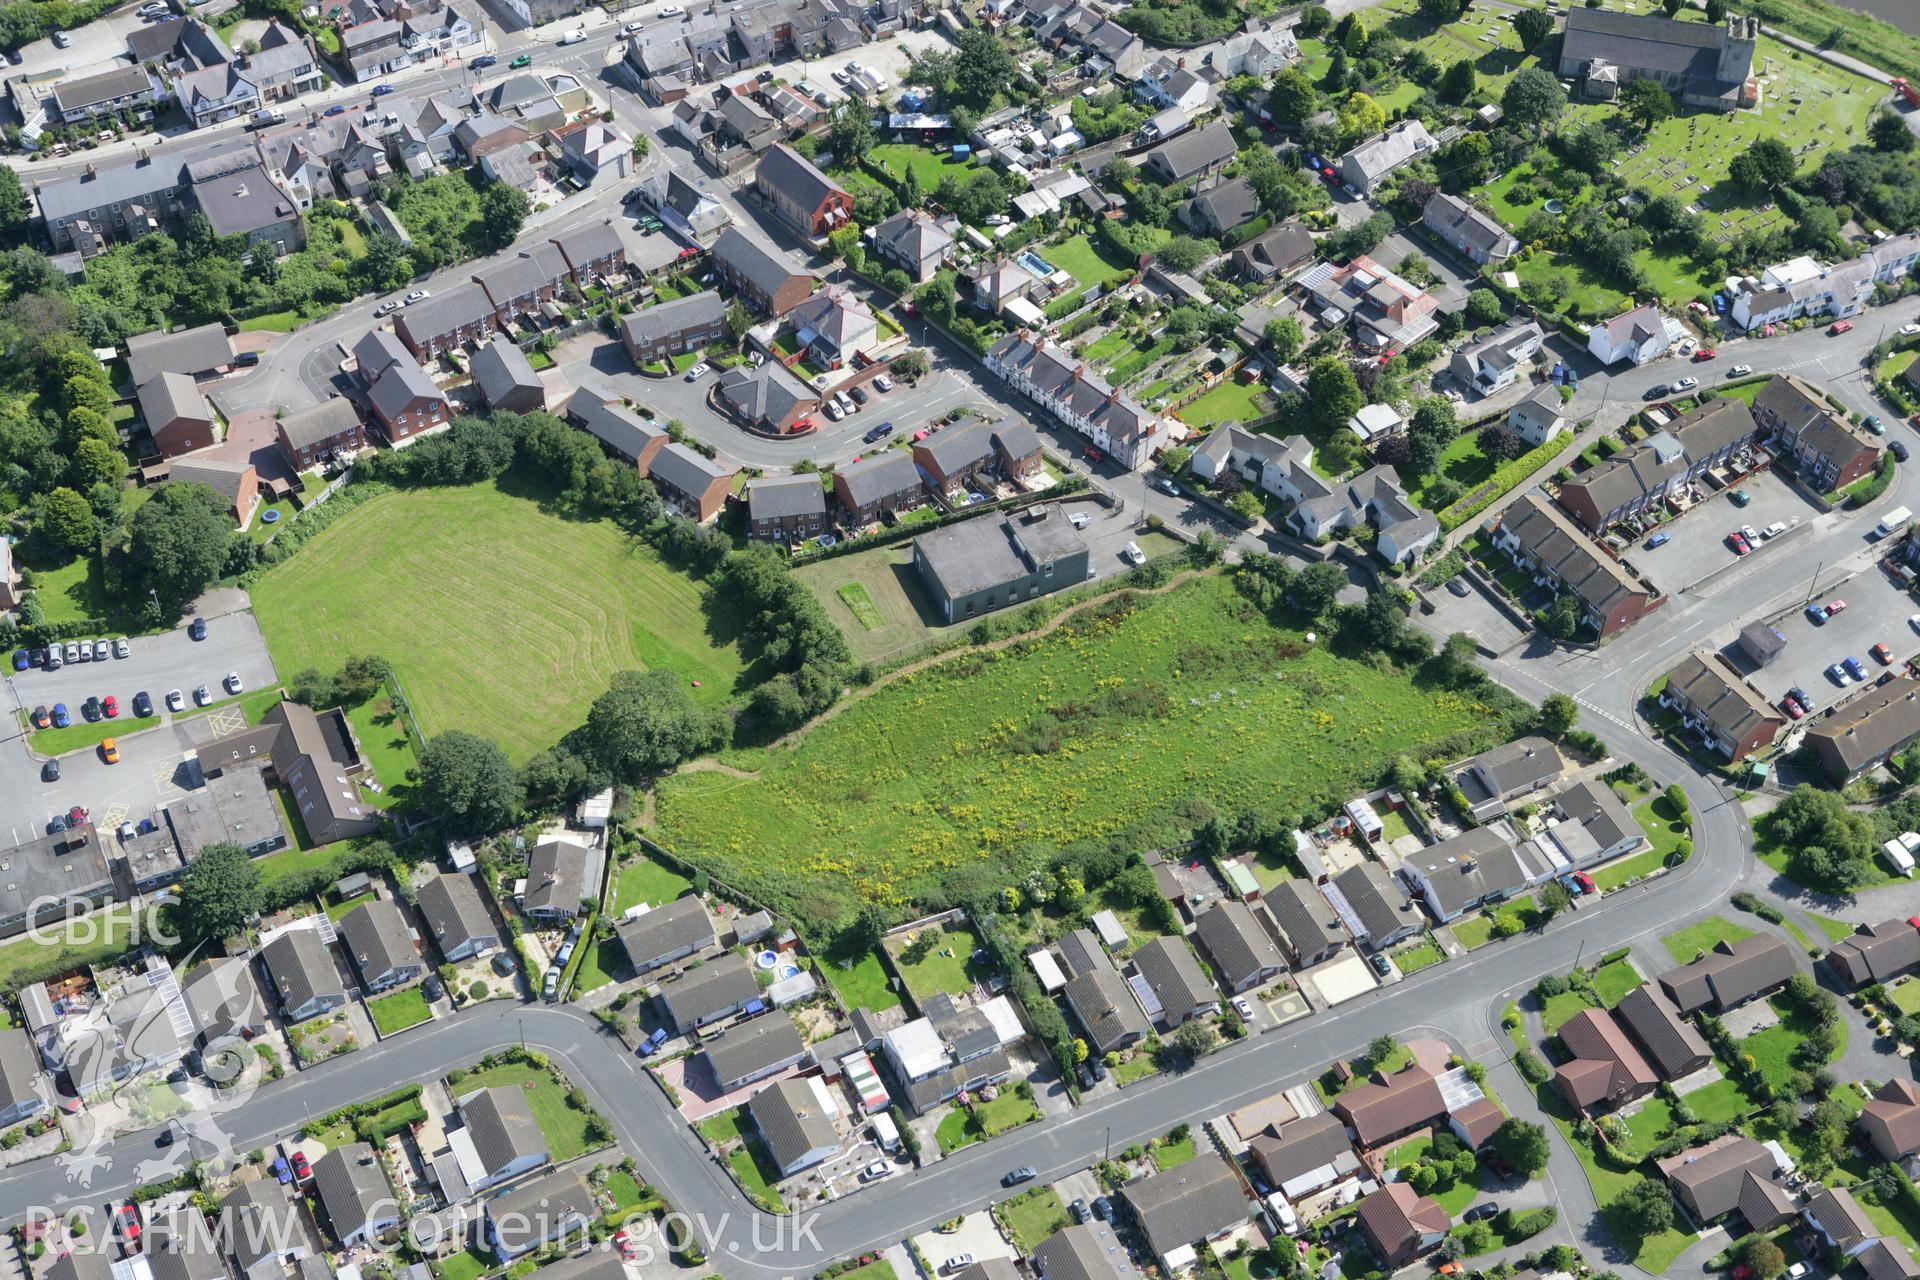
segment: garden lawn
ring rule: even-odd
[[[495,1267],[495,1260],[490,1253],[481,1254],[475,1245],[466,1249],[443,1259],[437,1264],[442,1280],[477,1280]]]
[[[1482,451],[1478,431],[1464,431],[1448,443],[1436,462],[1434,472],[1424,475],[1401,475],[1402,480],[1408,484],[1416,502],[1427,505],[1425,494],[1437,478],[1445,477],[1457,483],[1463,494],[1471,491],[1492,477],[1497,464]]]
[[[1620,1169],[1611,1163],[1602,1163],[1590,1144],[1574,1137],[1563,1106],[1554,1095],[1547,1108],[1563,1141],[1567,1143],[1585,1170],[1596,1201],[1603,1206],[1609,1205],[1641,1175],[1637,1171]],[[1610,1220],[1614,1242],[1627,1254],[1627,1259],[1643,1270],[1655,1275],[1664,1275],[1675,1260],[1697,1237],[1694,1233],[1671,1228],[1651,1236],[1638,1237]],[[1550,1085],[1541,1096],[1550,1092]]]
[[[1640,985],[1643,980],[1628,959],[1622,958],[1601,967],[1593,976],[1593,987],[1603,1006],[1608,1009],[1614,1008],[1625,995]]]
[[[1249,423],[1264,417],[1271,411],[1273,403],[1264,384],[1256,381],[1244,381],[1236,377],[1224,381],[1174,413],[1175,417],[1193,426],[1211,426],[1225,422]]]
[[[920,1003],[937,994],[962,995],[972,990],[977,980],[984,980],[990,976],[990,970],[977,971],[970,957],[978,944],[972,932],[965,927],[931,926],[936,938],[931,947],[919,961],[909,964],[902,956],[910,935],[902,935],[889,941],[894,963],[916,1001]],[[923,935],[928,930],[920,930],[915,936]]]
[[[1718,916],[1713,916],[1665,936],[1662,941],[1677,963],[1682,965],[1693,962],[1697,952],[1709,950],[1720,941],[1736,942],[1755,935],[1756,931]]]
[[[1603,893],[1616,889],[1635,879],[1643,878],[1660,869],[1664,862],[1664,855],[1657,850],[1647,850],[1640,853],[1622,858],[1617,858],[1592,873],[1597,890]]]
[[[263,574],[252,593],[255,610],[278,670],[335,669],[352,653],[379,653],[391,662],[426,736],[462,728],[496,740],[515,761],[539,751],[582,722],[588,705],[621,669],[667,668],[701,686],[692,696],[709,706],[729,700],[744,684],[745,665],[731,617],[703,588],[610,522],[569,520],[540,510],[545,491],[512,476],[473,486],[392,492],[368,499],[312,538],[297,554]],[[501,608],[503,599],[533,602],[527,608]]]
[[[1748,1114],[1754,1109],[1753,1103],[1734,1080],[1724,1078],[1714,1083],[1684,1095],[1685,1100],[1703,1124],[1708,1124],[1729,1121]]]
[[[1154,1055],[1144,1050],[1137,1050],[1132,1058],[1112,1068],[1110,1073],[1118,1086],[1124,1086],[1147,1078],[1158,1073],[1160,1069]]]
[[[1048,263],[1072,274],[1083,289],[1132,273],[1125,264],[1109,261],[1084,233],[1059,243],[1032,246],[1035,252]]]
[[[612,910],[608,913],[616,919],[643,901],[651,906],[661,906],[678,898],[692,886],[689,879],[642,854],[636,854],[617,868]]]
[[[68,623],[112,617],[115,606],[105,580],[104,567],[97,555],[78,557],[64,565],[51,567],[25,566],[34,569],[35,584],[34,592],[49,623]]]
[[[1441,962],[1445,959],[1445,954],[1432,939],[1424,937],[1392,953],[1390,959],[1403,975],[1408,975]]]
[[[941,619],[911,563],[911,549],[896,545],[849,553],[796,567],[793,575],[813,591],[844,635],[857,661],[880,661],[898,656],[973,624],[973,620],[950,626]],[[873,609],[872,615],[855,606],[861,602]]]
[[[413,744],[400,717],[384,692],[346,710],[348,719],[358,736],[363,755],[381,786],[378,795],[360,787],[360,795],[373,805],[384,808],[404,800],[413,790],[407,776],[419,764]]]
[[[775,747],[727,756],[747,777],[712,771],[676,774],[657,790],[659,842],[761,900],[818,921],[829,910],[848,919],[867,901],[896,914],[942,890],[949,871],[971,864],[1010,884],[1039,867],[1039,849],[1069,841],[1109,839],[1143,823],[1173,820],[1186,795],[1205,794],[1217,808],[1290,804],[1369,783],[1398,753],[1419,753],[1446,737],[1449,750],[1508,735],[1499,711],[1469,696],[1428,688],[1335,654],[1249,611],[1228,579],[1211,574],[1158,598],[1130,592],[1074,611],[1047,634],[992,653],[963,652],[842,703],[836,714]],[[1245,752],[1246,742],[1285,739],[1287,752]]]
[[[1464,949],[1470,951],[1479,947],[1491,940],[1492,934],[1492,918],[1487,915],[1476,915],[1457,921],[1451,926],[1454,937]]]
[[[587,1134],[590,1113],[573,1108],[568,1101],[568,1091],[545,1073],[523,1063],[509,1062],[469,1072],[459,1084],[463,1093],[481,1088],[519,1085],[527,1090],[527,1099],[536,1121],[547,1140],[551,1156],[556,1164],[571,1159],[589,1149]]]
[[[1663,861],[1677,851],[1681,840],[1687,838],[1690,828],[1688,823],[1676,820],[1675,811],[1662,793],[1636,806],[1633,813],[1649,839],[1651,850]]]
[[[1920,1013],[1920,981],[1908,980],[1889,988],[1889,997],[1892,1004],[1903,1013],[1912,1014]]]
[[[1855,932],[1856,926],[1850,922],[1814,913],[1808,911],[1807,916],[1833,944],[1843,941]]]
[[[0,946],[0,987],[12,991],[29,981],[42,980],[73,968],[100,963],[121,954],[134,944],[135,909],[116,907],[90,913],[59,926],[38,930],[34,936],[24,936]]]
[[[1158,1168],[1163,1171],[1173,1168],[1192,1160],[1196,1153],[1194,1135],[1190,1132],[1177,1143],[1163,1139],[1155,1144],[1152,1150],[1152,1156]]]
[[[915,171],[924,195],[931,196],[944,177],[951,176],[962,182],[976,169],[968,160],[954,160],[949,152],[938,152],[926,147],[905,143],[884,143],[873,146],[868,153],[869,161],[896,179],[903,179],[909,170]]]
[[[1790,1059],[1793,1052],[1802,1041],[1811,1024],[1780,997],[1774,997],[1768,1001],[1781,1020],[1778,1024],[1744,1038],[1739,1043],[1740,1050],[1754,1059],[1757,1068],[1778,1095],[1788,1094],[1788,1082],[1795,1069]],[[1843,1020],[1838,1024],[1840,1035],[1834,1058],[1838,1059],[1844,1051],[1846,1039],[1846,1026]]]
[[[996,1216],[1011,1236],[1022,1256],[1028,1256],[1040,1242],[1070,1223],[1071,1219],[1057,1192],[1050,1186],[1040,1186],[1004,1202],[995,1209]]]
[[[786,1207],[774,1187],[779,1178],[778,1169],[757,1136],[749,1136],[729,1154],[726,1161],[748,1195],[773,1212],[784,1212]],[[885,1267],[885,1262],[874,1265]],[[887,1276],[893,1274],[888,1267]]]
[[[888,971],[875,951],[866,951],[850,961],[845,955],[829,954],[825,959],[825,968],[830,979],[849,1008],[864,1008],[877,1012],[900,1005],[902,1001],[890,984]]]
[[[432,1015],[427,999],[417,986],[367,1000],[367,1010],[375,1025],[382,1035],[390,1035],[430,1019]]]
[[[1592,1007],[1583,994],[1570,990],[1548,998],[1542,1012],[1542,1025],[1548,1035],[1556,1034],[1561,1026],[1581,1012]]]

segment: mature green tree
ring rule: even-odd
[[[1792,180],[1796,169],[1793,154],[1786,144],[1777,138],[1767,137],[1758,139],[1731,161],[1728,174],[1732,181],[1751,192],[1762,193],[1779,188]]]
[[[1545,1126],[1511,1116],[1496,1129],[1491,1139],[1491,1150],[1515,1172],[1528,1179],[1539,1178],[1547,1168],[1550,1154],[1549,1138]]]
[[[1333,22],[1330,11],[1323,3],[1309,3],[1301,9],[1298,22],[1298,27],[1301,34],[1310,38],[1317,38],[1329,30]]]
[[[0,174],[0,245],[15,246],[24,239],[30,213],[29,203],[17,171],[5,165],[5,172]]]
[[[232,843],[220,843],[205,847],[180,876],[175,917],[187,940],[218,941],[239,933],[262,906],[262,880],[256,864],[239,845]]]
[[[737,339],[743,338],[747,331],[752,328],[755,322],[753,315],[741,302],[735,301],[728,307],[725,317],[729,332]]]
[[[1288,66],[1274,73],[1268,101],[1268,109],[1275,122],[1289,126],[1299,126],[1315,113],[1319,103],[1319,93],[1309,78],[1298,67]]]
[[[1597,174],[1603,171],[1613,158],[1616,149],[1613,132],[1599,122],[1589,122],[1561,135],[1567,160],[1582,174]]]
[[[1176,272],[1190,272],[1218,252],[1218,247],[1213,242],[1183,235],[1176,235],[1166,242],[1158,252],[1157,257],[1164,266]]]
[[[1309,372],[1307,391],[1312,420],[1321,431],[1328,434],[1345,431],[1349,420],[1366,401],[1352,370],[1342,359],[1327,355],[1315,362]]]
[[[1216,1032],[1204,1019],[1194,1018],[1181,1024],[1173,1034],[1173,1044],[1190,1059],[1197,1059],[1212,1048],[1216,1039]]]
[[[1386,112],[1372,96],[1363,92],[1355,92],[1337,109],[1336,116],[1343,138],[1353,139],[1369,137],[1381,131],[1386,123]]]
[[[1513,17],[1514,30],[1525,52],[1532,53],[1554,32],[1556,25],[1554,18],[1543,8],[1527,7],[1519,10]]]
[[[829,146],[836,160],[843,165],[856,166],[868,155],[875,141],[871,110],[861,101],[848,97],[837,105],[829,118],[828,137]]]
[[[67,551],[75,551],[91,546],[96,538],[95,520],[90,506],[82,494],[72,488],[60,487],[43,496],[37,506],[37,526],[42,535],[56,548]]]
[[[489,249],[498,250],[510,245],[518,237],[530,208],[526,194],[517,187],[505,183],[493,182],[483,190],[480,197],[480,216],[482,236]]]
[[[1447,190],[1458,193],[1469,190],[1485,181],[1492,169],[1492,147],[1486,133],[1471,132],[1462,135],[1442,150],[1439,164],[1443,184]]]
[[[1624,1230],[1640,1238],[1655,1235],[1671,1227],[1675,1219],[1675,1206],[1670,1190],[1663,1182],[1640,1175],[1620,1193],[1607,1207],[1608,1216]]]
[[[78,374],[67,378],[62,386],[61,399],[66,411],[70,413],[77,409],[85,408],[105,416],[111,413],[114,402],[113,392],[102,375],[95,373],[90,375]]]
[[[608,689],[591,704],[582,734],[588,757],[608,774],[630,783],[718,746],[724,739],[727,726],[723,716],[696,706],[683,677],[668,669],[615,672]]]
[[[1392,1057],[1399,1047],[1398,1042],[1390,1035],[1382,1034],[1369,1041],[1366,1051],[1367,1060],[1370,1066],[1377,1069]]]
[[[366,238],[366,254],[354,267],[367,288],[375,292],[383,292],[400,287],[413,274],[414,266],[412,257],[406,246],[397,238],[383,232],[376,232]]]
[[[1546,919],[1550,920],[1569,908],[1571,904],[1571,894],[1564,883],[1557,879],[1547,881],[1539,890],[1538,903],[1541,913]]]
[[[143,591],[154,592],[166,617],[177,617],[182,609],[224,570],[235,527],[227,505],[208,485],[175,483],[163,486],[136,511],[131,522],[128,562],[128,576]]]
[[[116,482],[124,478],[126,467],[121,455],[98,438],[88,437],[77,442],[69,459],[67,477],[69,485],[84,491],[95,484]]]
[[[1299,320],[1292,316],[1280,316],[1268,321],[1263,331],[1264,340],[1276,360],[1283,364],[1290,362],[1299,351],[1305,340],[1304,330]]]
[[[992,33],[982,26],[972,26],[963,31],[957,42],[951,94],[962,104],[977,110],[986,108],[1000,95],[1010,90],[1018,69],[1009,51]]]
[[[1458,20],[1466,8],[1466,0],[1418,0],[1418,13],[1434,25],[1445,25]]]
[[[1428,396],[1418,401],[1408,429],[1410,464],[1416,474],[1425,475],[1433,471],[1442,452],[1458,433],[1458,421],[1452,402],[1437,396]]]
[[[420,759],[418,796],[422,810],[445,823],[451,832],[461,835],[484,835],[506,828],[514,819],[522,802],[518,778],[505,753],[492,741],[464,731],[450,730],[430,739]]]
[[[1539,706],[1535,719],[1535,729],[1542,735],[1553,741],[1560,741],[1577,724],[1578,708],[1573,699],[1566,694],[1557,692],[1549,695]]]
[[[1869,137],[1872,144],[1879,151],[1893,153],[1905,152],[1914,149],[1916,142],[1914,134],[1908,127],[1902,117],[1887,111],[1880,111],[1875,114],[1870,122]]]
[[[1726,13],[1726,6],[1724,0],[1706,0],[1704,8],[1707,23],[1717,26],[1724,20]]]
[[[1686,0],[1661,0],[1662,9],[1669,19],[1676,17],[1679,12],[1686,4]]]
[[[1510,81],[1502,97],[1502,106],[1507,124],[1523,131],[1533,130],[1552,123],[1566,106],[1566,92],[1554,75],[1540,67],[1530,67],[1522,70]]]
[[[1758,1234],[1751,1234],[1744,1237],[1733,1246],[1729,1256],[1735,1264],[1746,1266],[1751,1274],[1761,1280],[1772,1280],[1786,1269],[1786,1261],[1783,1251],[1769,1237]]]
[[[1649,78],[1635,78],[1621,87],[1619,99],[1622,113],[1643,132],[1674,115],[1677,109],[1673,95],[1657,81]]]
[[[1577,598],[1570,591],[1559,594],[1545,610],[1544,625],[1548,634],[1556,639],[1569,640],[1574,636],[1580,625],[1581,616]]]
[[[1305,567],[1292,577],[1287,594],[1289,603],[1296,609],[1314,620],[1327,616],[1333,608],[1338,594],[1347,584],[1346,572],[1338,565],[1328,561],[1319,561]]]
[[[1468,326],[1476,328],[1498,324],[1504,317],[1504,309],[1498,294],[1489,288],[1480,287],[1469,292],[1464,312],[1464,320]]]
[[[1477,77],[1471,59],[1462,58],[1451,63],[1442,74],[1436,88],[1436,93],[1442,101],[1454,104],[1464,104],[1474,95],[1477,85]]]

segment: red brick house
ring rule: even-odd
[[[849,193],[796,151],[784,144],[775,144],[762,157],[755,174],[755,187],[762,200],[780,217],[809,238],[820,238],[852,221],[854,202]]]
[[[245,529],[251,521],[260,499],[260,485],[257,472],[250,463],[207,458],[203,459],[181,458],[172,463],[168,478],[170,484],[202,484],[213,490],[221,498],[238,529]]]
[[[575,284],[583,289],[597,280],[603,280],[624,271],[627,265],[624,245],[609,220],[570,230],[554,237],[551,243],[560,253]]]
[[[998,467],[1002,475],[1009,480],[1018,482],[1040,474],[1043,469],[1040,440],[1033,427],[1025,422],[996,426],[992,436]]]
[[[166,456],[173,457],[215,444],[213,411],[191,376],[174,372],[163,372],[150,379],[139,388],[137,399],[144,419],[157,449]]]
[[[698,522],[703,524],[718,515],[730,494],[732,482],[736,472],[682,444],[668,443],[656,453],[647,472],[664,501]]]
[[[285,414],[276,423],[277,442],[280,450],[297,472],[319,467],[330,458],[343,457],[356,453],[366,446],[364,427],[358,410],[351,400],[337,395],[314,406]]]
[[[795,270],[781,258],[758,245],[736,229],[728,228],[714,245],[711,260],[719,281],[732,293],[766,316],[773,318],[784,316],[814,292],[816,282],[810,275]]]
[[[984,422],[974,422],[965,425],[951,426],[935,432],[912,447],[913,459],[936,492],[945,493],[961,489],[995,460],[992,427]]]
[[[566,261],[556,244],[541,245],[475,273],[473,279],[485,292],[493,307],[495,321],[502,326],[512,324],[517,317],[534,313],[541,304],[552,300],[570,276]]]
[[[883,513],[896,513],[920,505],[926,493],[918,467],[910,457],[896,450],[884,449],[878,453],[836,469],[833,482],[835,494],[852,526],[864,526],[880,519]]]
[[[482,339],[494,330],[496,309],[482,285],[470,282],[418,302],[402,310],[395,316],[395,332],[408,349],[420,360],[429,360]]]
[[[421,367],[409,361],[402,361],[392,365],[375,379],[367,393],[370,407],[389,443],[397,447],[414,438],[445,426],[451,419],[446,397]]]

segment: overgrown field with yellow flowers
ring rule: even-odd
[[[1335,654],[1267,621],[1222,577],[1212,575],[1162,597],[1130,594],[1074,616],[1050,634],[992,653],[965,653],[882,687],[786,745],[728,755],[725,762],[754,776],[695,770],[667,778],[657,791],[656,838],[668,848],[821,930],[872,900],[902,918],[956,869],[985,863],[1012,883],[1071,840],[1136,833],[1177,818],[1196,797],[1227,813],[1245,808],[1318,816],[1378,780],[1396,755],[1458,750],[1505,733],[1501,711],[1465,693],[1418,688],[1410,675]]]

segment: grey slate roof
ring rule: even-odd
[[[0,1029],[0,1108],[11,1107],[39,1094],[42,1076],[38,1059],[26,1032],[16,1029]]]
[[[748,1103],[748,1109],[779,1168],[787,1168],[818,1147],[837,1147],[838,1138],[830,1119],[823,1113],[808,1083],[795,1079],[786,1079],[756,1093]]]
[[[1466,762],[1488,774],[1499,794],[1504,795],[1536,788],[1558,777],[1564,771],[1565,763],[1557,747],[1547,739],[1534,735],[1528,735],[1492,748]]]
[[[1531,878],[1529,866],[1516,847],[1495,829],[1485,827],[1472,829],[1420,851],[1413,860],[1421,867],[1444,916],[1450,916],[1466,906],[1503,891],[1510,894],[1524,888]]]
[[[478,346],[471,359],[471,373],[490,407],[517,391],[530,389],[544,395],[544,387],[526,355],[517,344],[502,337],[496,337]]]
[[[1236,900],[1224,899],[1201,914],[1196,922],[1196,934],[1216,967],[1233,987],[1261,970],[1284,966],[1284,961],[1275,943],[1247,905]]]
[[[804,1045],[790,1018],[777,1012],[734,1027],[706,1046],[705,1055],[717,1079],[723,1084],[748,1077],[782,1062],[803,1056]]]
[[[1218,991],[1208,979],[1184,938],[1158,937],[1134,951],[1133,960],[1136,970],[1147,982],[1168,1012],[1183,1011],[1201,1004],[1217,1002],[1220,997]]]
[[[1223,231],[1230,231],[1253,218],[1259,212],[1260,203],[1249,179],[1239,178],[1216,186],[1192,198],[1188,203],[1188,219],[1190,223],[1197,218],[1204,218],[1206,223]]]
[[[211,489],[229,504],[237,508],[243,506],[243,499],[249,496],[242,491],[250,475],[254,476],[257,495],[257,477],[250,462],[189,456],[175,459],[169,468],[168,483],[192,483],[204,485]]]
[[[1037,431],[1030,423],[1022,422],[1002,423],[993,429],[992,437],[997,446],[1009,457],[1017,459],[1031,456],[1038,453],[1041,447]]]
[[[762,158],[756,171],[756,182],[767,181],[801,206],[812,210],[833,193],[845,194],[844,188],[791,148],[782,143],[771,146]]]
[[[149,1218],[141,1248],[148,1261],[154,1280],[227,1280],[228,1273],[224,1257],[199,1209],[187,1204],[172,1207],[169,1212]]]
[[[510,1253],[517,1253],[542,1241],[569,1232],[578,1233],[579,1225],[599,1217],[599,1208],[582,1171],[569,1167],[522,1184],[483,1203],[496,1237]],[[611,1250],[605,1256],[618,1257]]]
[[[355,1141],[334,1149],[312,1162],[312,1169],[315,1193],[336,1235],[349,1234],[372,1221],[398,1217],[399,1209],[377,1154],[369,1144]]]
[[[1223,119],[1200,129],[1185,132],[1162,144],[1147,155],[1146,162],[1168,174],[1173,181],[1182,181],[1211,166],[1228,160],[1238,151],[1229,127]]]
[[[1594,779],[1583,779],[1553,797],[1567,821],[1577,823],[1592,835],[1598,848],[1609,848],[1622,839],[1641,833],[1638,822],[1606,785]]]
[[[568,414],[581,427],[624,457],[639,458],[653,441],[666,439],[667,433],[663,427],[646,421],[614,399],[600,392],[582,388],[575,391],[568,405]]]
[[[675,442],[667,444],[655,456],[649,470],[650,477],[688,494],[698,495],[706,491],[714,481],[730,478],[736,472],[716,460],[709,459],[687,446]]]
[[[1283,1124],[1275,1135],[1261,1134],[1251,1140],[1250,1148],[1270,1182],[1276,1189],[1295,1178],[1319,1168],[1352,1151],[1344,1122],[1331,1112],[1324,1111]]]
[[[185,374],[162,372],[140,387],[137,398],[144,418],[151,429],[157,430],[180,418],[203,420],[211,419],[211,410],[194,380]]]
[[[617,931],[626,953],[637,968],[682,949],[706,945],[714,941],[715,931],[702,901],[697,894],[687,894],[632,918],[621,921]]]
[[[1367,861],[1349,868],[1335,877],[1333,883],[1371,940],[1390,936],[1408,923],[1419,924],[1421,917],[1401,883],[1376,862]]]
[[[623,337],[629,344],[645,346],[688,330],[717,324],[724,319],[726,308],[725,300],[711,288],[701,292],[662,303],[628,315],[622,322]]]
[[[1121,1193],[1131,1207],[1155,1254],[1163,1257],[1182,1246],[1213,1237],[1247,1220],[1248,1201],[1238,1174],[1224,1158],[1211,1151],[1187,1163],[1128,1185]]]
[[[1567,517],[1538,493],[1525,493],[1502,515],[1499,526],[1517,540],[1520,553],[1548,569],[1590,609],[1604,618],[1626,597],[1645,594],[1649,589],[1636,582],[1616,561],[1601,555]]]
[[[416,898],[416,905],[430,933],[443,954],[478,937],[497,937],[498,932],[472,876],[464,872],[437,874],[419,887]]]
[[[910,455],[898,450],[886,449],[853,463],[842,466],[835,471],[837,479],[844,482],[848,494],[856,505],[864,506],[892,494],[922,488],[920,474]]]
[[[1126,1036],[1140,1037],[1149,1033],[1151,1028],[1146,1016],[1123,978],[1111,966],[1095,967],[1073,978],[1062,990],[1063,996],[1090,1037],[1090,1044],[1100,1047],[1110,1047]]]
[[[318,996],[344,997],[344,988],[326,945],[312,929],[295,928],[288,930],[267,944],[261,951],[261,956],[283,1008],[295,1008]]]
[[[93,209],[106,210],[117,204],[146,199],[155,193],[183,189],[187,183],[184,167],[176,162],[127,160],[116,164],[96,166],[92,173],[40,184],[35,192],[43,217],[50,222],[86,213]]]
[[[444,400],[445,396],[424,369],[409,358],[391,366],[375,380],[368,390],[369,401],[388,418],[396,418],[403,413],[417,400]]]
[[[602,221],[583,225],[555,235],[551,240],[567,263],[577,270],[589,263],[618,255],[624,251],[624,246],[617,232],[608,221]]]
[[[552,908],[572,913],[577,910],[581,899],[599,894],[604,866],[604,851],[597,846],[588,846],[565,840],[546,840],[535,846],[528,860],[527,888],[523,901],[527,909]]]
[[[991,456],[994,428],[984,421],[975,421],[959,426],[952,426],[935,432],[918,446],[932,457],[943,473],[951,473],[986,460]]]
[[[403,915],[392,899],[372,898],[348,912],[338,921],[338,933],[364,978],[371,979],[392,969],[420,962],[419,954]]]
[[[826,496],[818,474],[803,474],[749,480],[746,491],[752,520],[770,519],[825,514]]]
[[[1490,253],[1497,247],[1511,242],[1515,238],[1502,225],[1488,215],[1459,197],[1442,192],[1431,197],[1422,215],[1429,225],[1439,223],[1441,229],[1484,253]]]
[[[1639,15],[1574,7],[1568,12],[1563,29],[1561,61],[1589,63],[1598,60],[1619,67],[1679,77],[1687,91],[1705,91],[1720,83],[1719,71],[1720,52],[1727,39],[1723,25],[1700,22],[1678,22],[1653,14]]]
[[[1337,914],[1323,896],[1297,879],[1282,882],[1266,893],[1264,900],[1282,932],[1292,944],[1296,954],[1310,955],[1344,942],[1346,938]]]
[[[724,371],[717,381],[717,394],[737,413],[750,421],[782,421],[799,405],[817,405],[817,395],[776,361],[768,361],[756,368],[738,366]]]
[[[918,210],[901,210],[875,227],[875,244],[888,246],[907,259],[918,261],[953,244],[953,238],[928,215]]]
[[[314,444],[351,429],[360,422],[359,414],[352,401],[343,396],[336,395],[307,408],[288,412],[278,422],[291,447],[297,450]]]
[[[231,340],[220,322],[215,322],[169,333],[157,330],[132,336],[126,340],[129,376],[133,385],[139,387],[161,372],[196,374],[231,364],[234,359]]]
[[[194,198],[217,235],[247,234],[288,220],[298,220],[298,209],[291,197],[284,193],[261,165],[255,164],[245,170],[194,183]]]
[[[1851,772],[1859,769],[1864,763],[1889,753],[1920,734],[1920,682],[1898,677],[1884,685],[1876,686],[1851,700],[1806,733],[1809,741],[1821,740]]]
[[[352,347],[359,374],[364,381],[370,382],[387,368],[396,363],[418,363],[393,330],[377,328],[367,331]]]
[[[525,1090],[517,1086],[485,1088],[459,1104],[460,1115],[486,1170],[495,1173],[517,1160],[534,1155],[550,1156],[549,1145],[534,1116]]]
[[[1064,1228],[1035,1246],[1030,1262],[1041,1280],[1118,1280],[1135,1274],[1125,1246],[1119,1241],[1110,1225],[1097,1220]]]
[[[424,340],[452,333],[464,327],[489,320],[495,309],[482,285],[469,281],[410,305],[402,314],[408,333]]]
[[[1702,1008],[1728,1009],[1782,985],[1796,970],[1792,948],[1781,938],[1762,934],[1732,942],[1720,941],[1700,959],[1660,974],[1658,982],[1682,1013],[1689,1016]]]
[[[676,981],[662,984],[659,997],[670,1024],[676,1027],[691,1026],[720,1011],[733,1009],[754,999],[761,992],[753,967],[737,952],[730,952],[687,973]]]
[[[288,1212],[285,1194],[271,1177],[240,1183],[220,1204],[220,1227],[223,1242],[243,1273],[272,1255],[305,1250],[306,1242],[298,1216]]]
[[[770,296],[791,279],[806,274],[796,270],[788,263],[762,247],[735,228],[729,227],[716,242],[712,251],[714,259],[751,283],[757,289]]]

